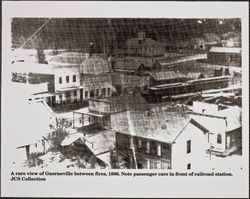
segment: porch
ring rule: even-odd
[[[105,113],[106,114],[90,111],[86,108],[83,108],[73,112],[73,128],[77,128],[78,130],[78,132],[85,132],[88,134],[92,134],[96,133],[100,131],[106,130],[111,128],[110,115],[111,114]]]

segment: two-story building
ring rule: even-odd
[[[162,43],[154,40],[150,38],[146,38],[146,33],[141,31],[140,31],[137,38],[128,39],[126,42],[126,54],[130,56],[149,57],[155,57],[164,55],[165,51],[165,45]]]
[[[129,95],[128,93],[127,95],[117,96],[113,97],[93,98],[88,99],[89,103],[89,107],[80,109],[73,112],[73,126],[76,128],[81,128],[85,126],[90,126],[90,124],[93,128],[97,128],[108,129],[112,128],[112,123],[115,123],[115,114],[121,112],[123,112],[130,109],[136,111],[142,111],[144,112],[148,110],[148,104],[144,98],[139,94]]]
[[[90,98],[96,98],[102,96],[106,97],[111,96],[113,89],[111,80],[111,76],[112,75],[108,74],[110,70],[108,61],[101,57],[97,55],[92,55],[90,58],[88,53],[72,52],[66,52],[58,55],[49,60],[49,65],[53,67],[55,86],[55,103],[57,108],[61,108],[65,107],[70,108],[85,106],[87,106],[87,100]]]
[[[96,98],[101,97],[109,97],[111,96],[114,89],[112,85],[112,79],[110,71],[110,67],[109,62],[105,59],[99,56],[94,56],[94,55],[90,57],[89,57],[82,62],[80,66],[80,71],[81,75],[80,78],[80,83],[82,87],[81,94],[82,92],[82,99]]]
[[[56,56],[49,60],[48,64],[52,67],[54,72],[55,86],[55,100],[56,106],[60,106],[72,104],[76,103],[80,101],[80,88],[81,90],[80,81],[80,65],[82,61],[86,59],[86,54],[84,53],[78,53],[66,52],[68,53],[63,53]]]
[[[142,75],[140,76],[127,74],[116,72],[115,71],[112,75],[112,82],[117,91],[118,95],[123,94],[131,93],[145,90],[150,84],[150,76],[148,75]]]
[[[199,124],[187,114],[179,112],[171,111],[152,113],[151,112],[143,113],[138,113],[127,111],[126,112],[118,113],[114,116],[116,122],[113,123],[112,129],[116,131],[116,148],[119,153],[123,155],[128,164],[128,168],[151,169],[199,169],[207,166],[208,156],[207,150],[209,149],[208,138],[209,140],[209,134],[208,130]]]
[[[212,47],[209,51],[208,53],[207,60],[210,63],[222,65],[236,66],[240,67],[241,65],[241,48],[237,47]]]
[[[234,106],[220,106],[216,104],[212,104],[208,103],[195,101],[193,104],[192,109],[194,113],[193,118],[203,126],[208,129],[211,134],[209,142],[211,145],[211,149],[212,153],[217,154],[215,155],[225,156],[231,153],[236,152],[240,152],[242,149],[242,137],[241,108]]]

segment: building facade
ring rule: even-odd
[[[139,32],[137,38],[128,39],[126,42],[126,54],[130,56],[152,57],[163,56],[165,52],[165,45],[162,44],[162,43],[149,38],[146,38],[146,36],[145,32]]]
[[[54,107],[61,109],[62,108],[69,108],[67,109],[78,108],[89,105],[87,99],[92,98],[96,98],[102,96],[107,97],[111,96],[113,89],[111,80],[111,76],[109,73],[109,67],[108,62],[104,59],[96,55],[92,55],[92,57],[89,57],[89,54],[79,53],[63,53],[63,54],[56,56],[48,62],[50,66],[52,66],[54,72],[55,86],[55,102]]]
[[[195,169],[206,168],[209,155],[207,151],[209,149],[208,138],[208,131],[194,120],[187,118],[181,121],[174,121],[175,125],[179,124],[179,126],[174,129],[169,122],[165,121],[165,124],[161,125],[160,129],[156,126],[147,131],[147,123],[151,123],[153,121],[143,121],[145,124],[145,128],[139,129],[135,126],[133,128],[134,132],[131,131],[131,126],[127,128],[130,130],[121,132],[117,131],[116,136],[116,148],[118,152],[126,158],[128,168],[149,169]],[[133,116],[130,124],[134,124]],[[175,118],[174,120],[178,120],[180,119]],[[137,120],[141,120],[138,117]]]
[[[233,47],[212,47],[209,51],[208,53],[207,60],[210,63],[222,65],[236,66],[240,67],[241,65],[241,48]]]
[[[203,126],[209,130],[210,134],[209,142],[211,146],[211,152],[217,155],[225,156],[236,151],[241,151],[242,147],[242,133],[241,114],[241,110],[239,107],[225,106],[219,106],[215,104],[206,103],[202,102],[193,102],[193,111],[197,114],[192,117]]]

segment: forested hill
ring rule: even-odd
[[[132,38],[137,36],[138,31],[144,31],[147,37],[163,42],[171,40],[182,40],[194,37],[198,37],[205,33],[214,33],[220,36],[221,34],[232,31],[237,32],[241,32],[241,24],[240,19],[160,19],[139,19],[127,18],[105,19],[86,19],[75,18],[71,19],[67,18],[54,18],[50,19],[46,18],[14,18],[12,21],[12,48],[19,48],[24,42],[44,24],[45,24],[38,33],[27,42],[24,48],[64,49],[85,49],[89,44],[91,42],[95,44],[95,48],[100,51],[105,46],[110,49],[118,48],[122,48],[128,38]]]

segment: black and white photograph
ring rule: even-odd
[[[17,129],[24,134],[17,140],[17,152],[21,162],[16,161],[13,163],[29,167],[75,167],[79,168],[166,169],[176,168],[185,169],[199,168],[202,166],[215,168],[221,165],[230,167],[229,161],[238,162],[241,168],[242,147],[241,110],[242,93],[241,80],[241,20],[236,18],[230,19],[143,19],[129,18],[67,19],[51,18],[47,19],[35,18],[12,18],[12,39],[13,55],[11,81],[14,89],[23,89],[22,96],[15,97],[20,101],[15,105],[22,107],[14,117],[20,117],[28,108],[31,112],[27,115],[27,123]],[[35,114],[40,116],[36,121]]]
[[[238,175],[248,175],[248,127],[243,127],[248,119],[245,99],[248,107],[248,79],[249,61],[243,58],[243,53],[248,54],[248,48],[245,37],[246,28],[245,19],[234,14],[224,17],[216,14],[207,16],[164,16],[140,15],[140,6],[150,2],[137,2],[138,13],[133,17],[129,16],[89,15],[82,17],[73,13],[71,16],[55,16],[45,13],[41,16],[10,16],[8,22],[8,36],[9,46],[2,69],[2,97],[2,119],[5,129],[1,128],[1,142],[6,144],[0,157],[9,159],[7,166],[10,171],[8,184],[37,183],[45,184],[52,177],[59,181],[62,176],[74,175],[79,183],[86,176],[98,182],[98,176],[107,176],[108,180],[133,175],[134,179],[139,178],[147,183],[147,178],[160,178],[161,182],[187,177],[210,179],[223,178],[225,181]],[[40,170],[43,174],[36,175],[26,173]]]

